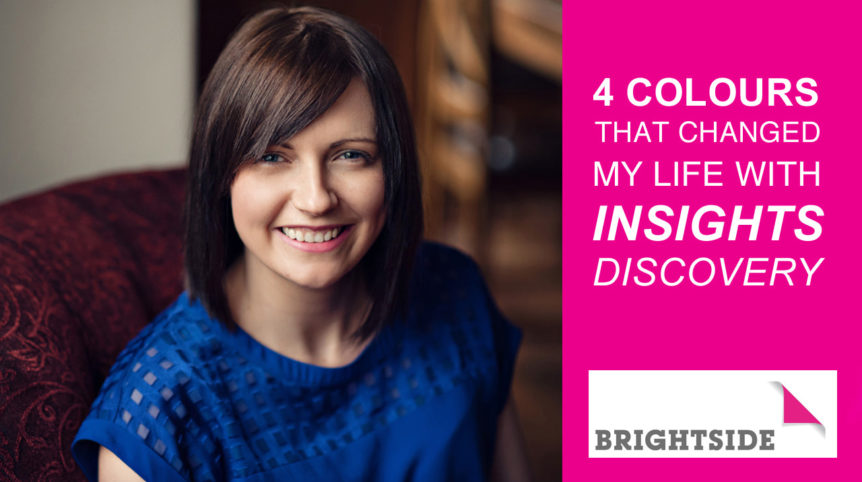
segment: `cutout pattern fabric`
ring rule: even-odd
[[[294,361],[269,350],[240,329],[230,332],[184,294],[128,345],[119,357],[74,442],[72,452],[89,479],[95,480],[99,444],[107,447],[146,480],[485,480],[496,436],[496,421],[507,398],[520,332],[501,317],[490,298],[474,262],[451,249],[426,243],[421,247],[412,282],[412,296],[407,316],[380,332],[353,364],[337,368],[325,368]]]

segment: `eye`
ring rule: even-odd
[[[274,153],[266,153],[260,157],[259,162],[266,163],[275,163],[280,162],[284,160],[284,158],[278,154]]]
[[[362,151],[354,150],[349,150],[341,153],[336,159],[339,160],[344,160],[352,162],[367,162],[371,160],[371,156],[369,154]]]

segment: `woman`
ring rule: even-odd
[[[495,310],[474,263],[451,249],[419,242],[422,224],[418,171],[412,128],[400,78],[382,47],[358,25],[333,13],[311,8],[279,9],[262,12],[244,23],[220,56],[201,94],[191,147],[185,252],[188,289],[121,353],[73,444],[73,453],[90,480],[454,480],[484,480],[494,459],[495,478],[520,481],[526,471],[514,413],[507,401],[514,359],[521,334]]]

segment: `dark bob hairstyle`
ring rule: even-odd
[[[268,146],[288,140],[324,113],[339,97],[354,77],[362,80],[369,91],[375,113],[377,142],[384,169],[386,220],[380,235],[358,266],[374,303],[370,314],[354,335],[367,339],[404,307],[412,263],[422,230],[421,193],[414,133],[403,87],[395,65],[378,41],[357,23],[329,11],[309,7],[268,9],[248,19],[237,31],[219,57],[204,86],[197,109],[191,146],[185,218],[185,267],[190,298],[199,298],[212,316],[233,328],[234,322],[224,289],[224,278],[228,268],[245,250],[234,226],[231,211],[230,186],[238,170],[247,161],[261,157]]]

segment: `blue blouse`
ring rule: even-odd
[[[464,255],[442,245],[422,244],[415,267],[408,314],[379,332],[355,361],[344,367],[326,368],[298,362],[270,350],[240,329],[230,331],[184,294],[132,340],[119,356],[71,447],[75,458],[89,480],[96,480],[99,444],[108,448],[144,479],[152,481],[196,480],[399,481],[486,480],[495,442],[497,420],[509,393],[514,361],[521,336],[520,331],[503,319],[491,300],[476,265]]]

